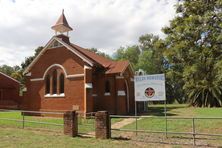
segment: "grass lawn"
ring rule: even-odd
[[[116,131],[112,131],[112,137],[130,137],[131,140],[98,140],[94,138],[72,138],[63,135],[63,126],[47,125],[32,123],[25,123],[25,129],[22,129],[22,123],[20,122],[3,120],[0,119],[0,139],[1,137],[0,147],[13,147],[17,144],[17,147],[130,147],[147,147],[147,143],[149,147],[154,147],[158,146],[162,147],[166,145],[158,143],[158,142],[180,143],[181,141],[192,145],[192,135],[187,136],[181,135],[169,135],[169,137],[174,137],[166,139],[162,133],[162,137],[157,134],[147,134],[139,133],[136,137],[134,133],[120,132]],[[198,108],[188,107],[188,105],[180,105],[167,105],[167,114],[169,118],[172,117],[222,117],[222,108]],[[138,119],[137,125],[139,130],[165,131],[164,105],[150,105],[148,109],[148,113],[144,114],[153,118],[142,118]],[[222,134],[222,119],[212,119],[208,120],[200,119],[196,119],[195,122],[196,128],[196,132],[203,133]],[[168,127],[168,132],[192,132],[192,119],[167,119]],[[92,132],[95,131],[95,119],[79,119],[79,132],[82,133]],[[55,123],[59,124],[63,124],[63,118],[40,117],[30,116],[25,116],[25,120],[26,120]],[[0,112],[0,118],[5,118],[18,119],[22,120],[21,112]],[[205,145],[205,146],[209,144],[212,145],[216,144],[218,146],[222,146],[222,138],[214,140],[202,139],[197,139],[197,143]],[[131,129],[135,130],[136,125],[134,121],[133,123],[122,127],[122,129]],[[123,118],[112,118],[112,124],[117,122],[123,120]],[[170,147],[182,147],[177,145],[176,146],[170,145]],[[182,139],[186,136],[186,140]],[[160,119],[156,118],[160,116]],[[153,143],[155,140],[157,143]],[[175,136],[177,139],[176,141]]]
[[[188,105],[167,105],[167,116],[169,117],[168,121],[167,119],[168,131],[175,132],[192,132],[192,119],[170,119],[170,117],[222,117],[222,109],[220,108],[200,108],[188,107]],[[153,117],[151,118],[140,118],[137,123],[138,130],[139,129],[151,130],[158,131],[165,131],[165,121],[166,123],[164,116],[164,106],[160,105],[151,105],[153,106],[149,106],[147,115]],[[196,128],[196,132],[202,132],[207,133],[209,132],[213,134],[214,133],[221,134],[222,132],[222,119],[196,119],[195,122]],[[129,129],[135,129],[136,125],[135,121],[134,123],[130,124],[122,128]]]
[[[143,148],[147,147],[151,148],[162,147],[174,148],[191,147],[189,146],[184,146],[168,144],[154,143],[147,142],[143,142],[126,139],[117,139],[101,140],[93,138],[78,137],[74,138],[57,133],[53,132],[45,131],[32,130],[28,129],[10,128],[2,128],[0,125],[0,139],[1,137],[0,147],[6,148],[10,147],[11,148],[17,147],[15,148],[43,148],[41,147],[48,148],[81,148],[134,148]]]
[[[167,105],[167,114],[169,118],[172,117],[222,117],[222,108],[200,108],[188,107],[188,105]],[[162,105],[153,105],[148,107],[148,113],[147,113],[143,115],[150,116],[152,117],[150,118],[139,118],[137,122],[137,129],[141,130],[156,131],[165,131],[165,123],[166,121],[164,117],[164,106]],[[195,131],[198,133],[222,134],[222,119],[196,119],[195,122]],[[167,126],[168,124],[167,130],[170,132],[192,132],[192,119],[168,119],[167,122]],[[136,122],[134,122],[130,124],[123,127],[121,128],[124,129],[131,129],[135,130],[136,128]],[[222,138],[218,139],[220,140],[216,140],[216,142],[221,144],[222,146]],[[192,138],[192,134],[188,136],[185,135],[178,135]],[[176,135],[170,135],[172,137]],[[196,137],[200,137],[202,136],[198,136]],[[192,143],[192,139],[190,140]]]
[[[50,123],[61,124],[61,126],[52,125],[42,124],[33,123],[25,122],[25,128],[35,128],[51,130],[56,131],[62,131],[63,129],[62,123],[63,125],[63,119],[61,118],[55,118],[49,117],[43,118],[45,117],[31,116],[25,116],[25,121],[30,121],[45,122]],[[0,126],[7,127],[12,127],[21,128],[23,127],[23,123],[22,122],[6,120],[2,120],[1,118],[6,118],[11,119],[22,120],[23,118],[21,114],[21,112],[0,112]]]
[[[61,132],[63,132],[63,122],[64,124],[63,118],[44,117],[36,116],[25,116],[25,121],[30,121],[45,122],[50,123],[61,124],[61,126],[53,125],[42,124],[25,122],[25,128],[45,129],[50,130]],[[6,120],[2,120],[1,118],[5,118],[21,120],[23,119],[21,112],[0,112],[0,127],[12,127],[21,128],[23,127],[23,123],[22,122]],[[92,119],[79,118],[78,121],[78,127],[79,133],[87,133],[95,131],[95,119],[91,118]],[[123,119],[116,119],[111,121],[113,122],[111,123],[115,123],[122,120]]]
[[[127,142],[121,142],[109,140],[95,140],[95,138],[84,138],[76,137],[78,138],[73,138],[56,133],[52,132],[48,132],[32,130],[13,128],[0,128],[0,139],[1,137],[0,147],[14,147],[31,148],[29,147],[36,148],[41,148],[39,147],[49,148],[53,147],[54,148],[60,148],[64,147],[68,148],[75,147],[115,147],[112,145],[117,145],[116,147],[121,143],[122,146],[127,144]]]

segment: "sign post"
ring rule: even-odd
[[[135,101],[164,101],[166,100],[165,85],[165,78],[164,74],[156,74],[154,75],[148,75],[136,76],[134,77],[135,87]]]
[[[164,111],[165,119],[166,137],[167,135],[167,115],[166,100],[165,81],[165,75],[163,74],[156,74],[152,75],[148,75],[136,76],[134,77],[135,93],[135,116],[137,116],[137,101],[164,101]]]

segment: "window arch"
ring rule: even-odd
[[[50,94],[50,77],[49,73],[46,77],[45,82],[45,94]]]
[[[57,69],[53,69],[43,75],[45,75],[44,81],[45,85],[45,97],[65,97],[65,91],[64,87],[65,89],[65,84],[66,72],[62,70],[64,69],[59,69],[55,68]]]
[[[53,86],[52,84],[53,88],[53,94],[57,94],[57,70],[54,70],[53,73],[53,79],[52,77],[53,81]]]
[[[107,80],[105,83],[105,93],[110,93],[110,82]]]
[[[59,79],[59,83],[60,87],[59,88],[59,92],[60,94],[64,94],[64,75],[65,74],[61,73]]]

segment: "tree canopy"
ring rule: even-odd
[[[17,66],[18,65],[11,67],[13,66],[3,65],[1,66],[0,67],[0,71],[5,74],[21,82],[23,82],[24,79],[23,79],[21,67]]]
[[[222,57],[221,53],[222,49],[222,1],[218,0],[202,0],[198,1],[184,0],[181,2],[179,2],[176,8],[177,16],[171,21],[169,26],[163,28],[164,32],[167,36],[165,40],[167,47],[165,52],[167,59],[170,64],[168,74],[174,77],[174,81],[180,84],[185,94],[185,96],[188,100],[193,106],[222,106],[222,80],[220,74],[221,70],[218,63],[221,63]]]
[[[24,79],[23,72],[28,65],[30,64],[43,48],[44,47],[39,46],[41,47],[37,47],[39,48],[35,49],[35,52],[33,56],[27,57],[26,57],[24,62],[22,62],[21,66],[15,65],[17,66],[12,66],[4,65],[0,66],[0,71],[13,78],[19,81],[23,84],[24,84]]]
[[[114,59],[117,60],[129,60],[135,70],[143,69],[148,74],[161,73],[164,71],[163,66],[164,64],[163,51],[165,47],[164,42],[163,40],[158,37],[160,36],[156,36],[152,34],[145,34],[145,35],[140,36],[138,45],[129,46],[125,47],[120,47],[114,54]]]
[[[98,50],[97,48],[89,48],[91,49],[87,49],[93,52],[106,58],[111,59],[111,57],[107,54]]]
[[[36,48],[35,51],[34,55],[32,56],[26,57],[24,62],[21,63],[22,70],[24,71],[28,66],[40,52],[41,52],[43,48],[44,47],[40,46]]]

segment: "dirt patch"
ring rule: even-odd
[[[154,145],[157,147],[179,147],[186,148],[193,147],[193,140],[192,136],[184,135],[186,136],[176,135],[168,135],[168,137],[165,136],[165,134],[160,134],[144,133],[138,132],[137,134],[134,132],[117,131],[113,131],[112,134],[112,138],[117,139],[120,137],[123,139],[128,139],[129,142],[134,144],[142,146],[143,145],[147,146],[148,145]],[[196,143],[196,147],[206,148],[207,147],[221,147],[222,145],[222,138],[212,138],[201,136],[197,136]]]

